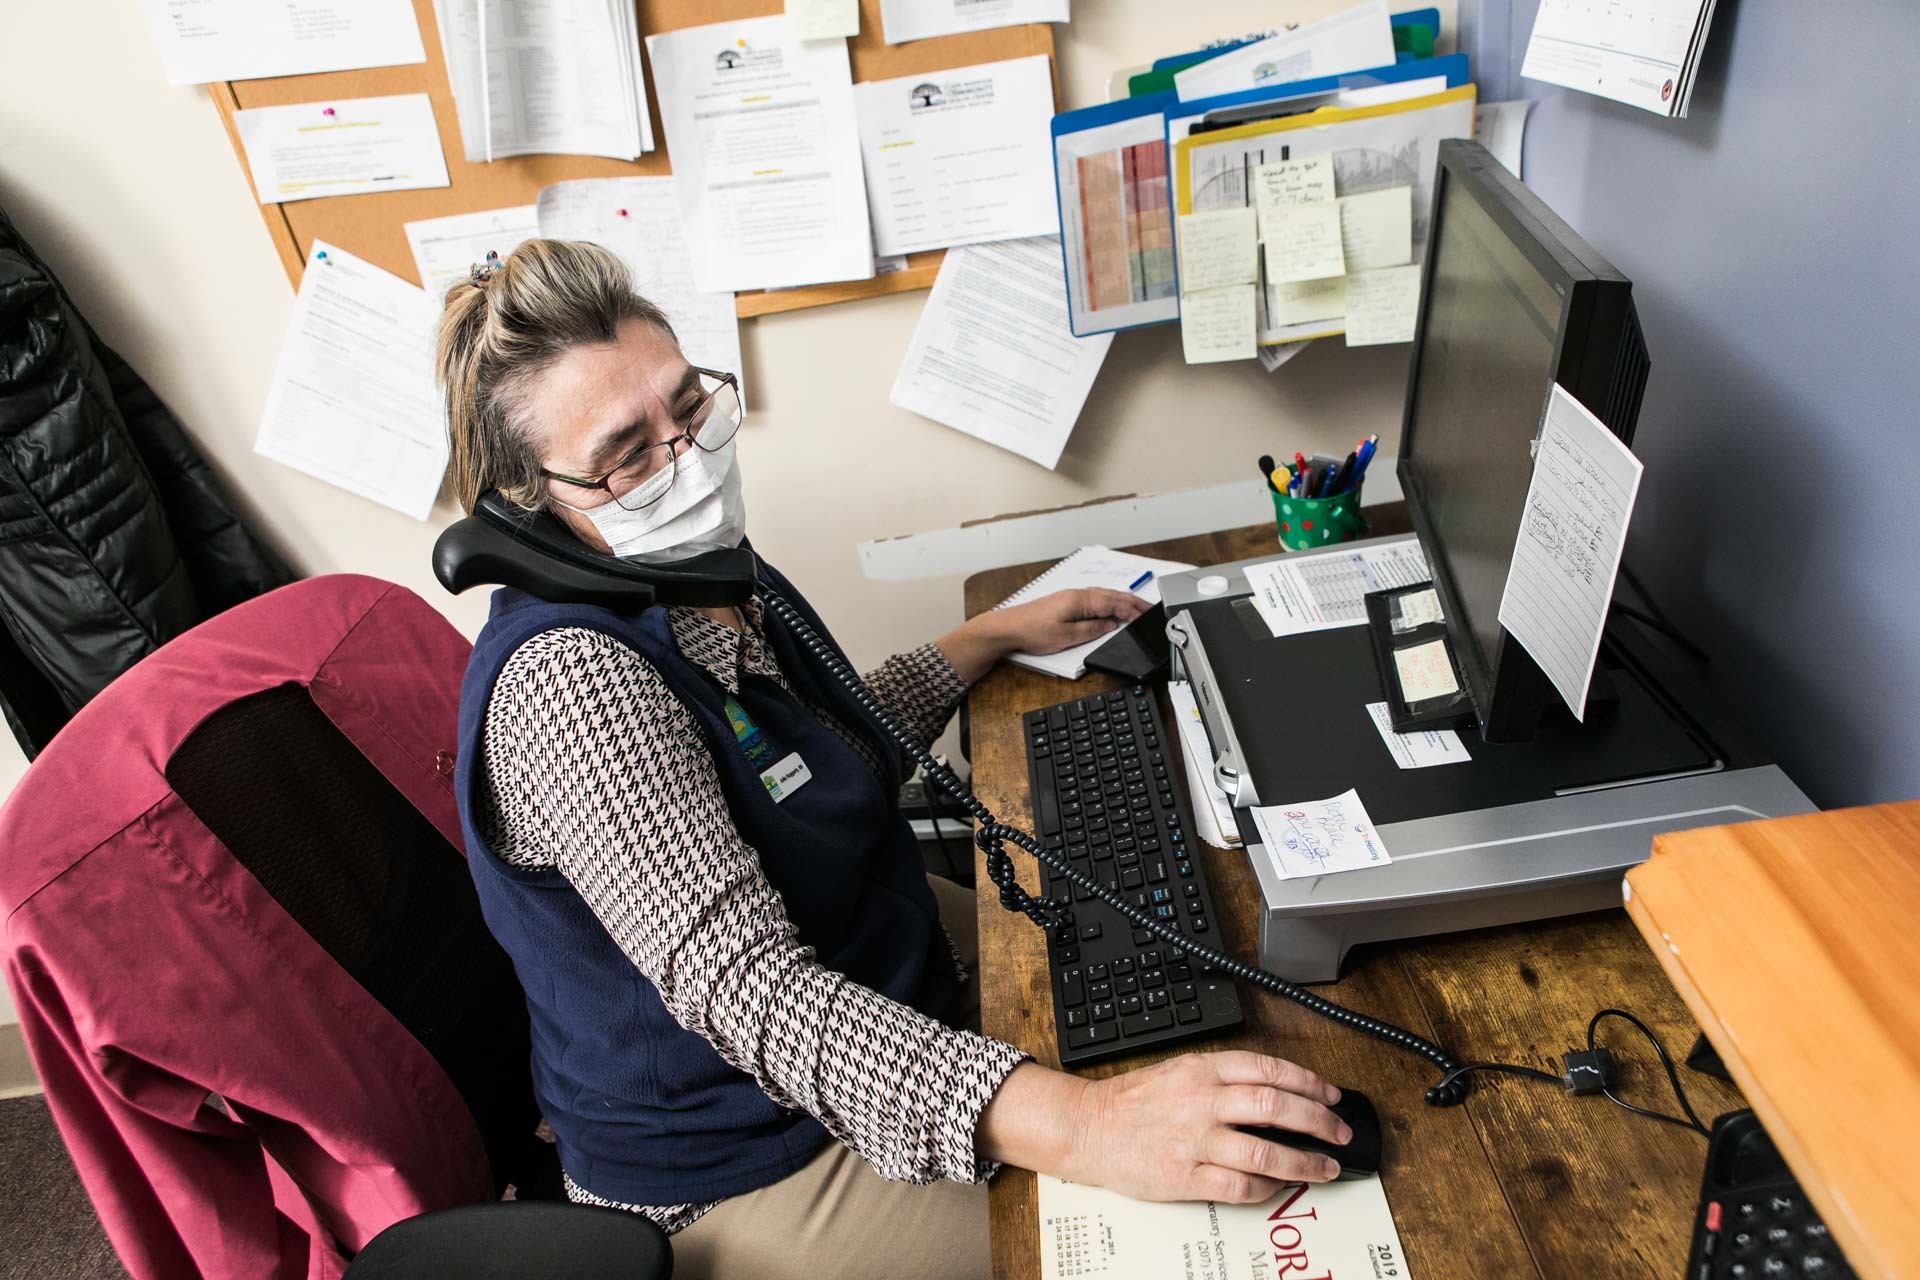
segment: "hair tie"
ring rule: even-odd
[[[479,288],[484,288],[503,264],[498,251],[488,251],[484,263],[472,264],[470,271],[470,283]]]

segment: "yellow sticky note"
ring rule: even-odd
[[[1339,208],[1331,202],[1269,209],[1262,212],[1262,236],[1269,285],[1319,279],[1342,275],[1346,272]]]
[[[1334,168],[1331,155],[1320,155],[1260,165],[1254,171],[1255,206],[1264,208],[1331,202],[1335,196]]]
[[[785,0],[788,38],[799,40],[814,40],[857,36],[859,32],[859,0]]]
[[[1394,650],[1395,663],[1404,701],[1414,703],[1458,693],[1459,686],[1448,655],[1445,640],[1436,639],[1425,643]]]
[[[1344,253],[1347,270],[1351,272],[1408,264],[1411,260],[1411,187],[1397,187],[1356,195],[1340,197],[1339,202]]]
[[[1409,342],[1414,338],[1419,295],[1421,268],[1415,264],[1351,273],[1347,278],[1346,325],[1346,346],[1356,346]]]
[[[1256,354],[1255,285],[1248,283],[1182,295],[1180,320],[1184,355],[1188,364],[1207,363],[1254,358]]]
[[[1344,314],[1347,306],[1347,277],[1341,275],[1329,278],[1279,284],[1272,291],[1272,322],[1276,325],[1292,325],[1317,321],[1336,320]]]
[[[1245,207],[1184,214],[1179,217],[1178,271],[1181,294],[1255,282],[1257,270],[1255,209]]]

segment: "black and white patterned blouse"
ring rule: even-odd
[[[569,628],[543,633],[520,647],[505,665],[488,702],[477,822],[497,856],[518,867],[554,867],[564,875],[682,1025],[709,1040],[727,1063],[749,1074],[778,1105],[806,1110],[886,1178],[910,1182],[985,1180],[994,1168],[974,1153],[974,1130],[981,1110],[1023,1055],[1010,1045],[945,1025],[823,967],[799,941],[781,900],[732,822],[709,751],[693,717],[646,658],[597,631]],[[742,608],[743,632],[691,609],[668,609],[680,652],[734,694],[742,672],[764,675],[797,697],[767,642],[758,598]],[[929,744],[944,726],[965,686],[935,645],[891,658],[864,678],[875,695],[908,731]],[[671,1233],[695,1221],[718,1202],[649,1206],[615,1205],[645,1214]],[[808,707],[876,769],[872,745],[817,705]],[[628,780],[615,807],[590,780],[610,771]],[[607,1202],[567,1179],[570,1199],[603,1205]]]

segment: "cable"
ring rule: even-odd
[[[1646,606],[1645,614],[1615,601],[1614,607],[1673,640],[1704,665],[1711,665],[1711,660],[1701,648],[1689,640],[1660,607],[1655,598],[1623,559],[1619,567],[1620,576],[1625,579]]]
[[[1685,1115],[1685,1119],[1639,1107],[1624,1101],[1609,1088],[1603,1090],[1604,1096],[1617,1105],[1630,1112],[1693,1130],[1703,1137],[1711,1138],[1711,1132],[1701,1121],[1692,1107],[1669,1055],[1656,1034],[1639,1018],[1624,1010],[1609,1008],[1595,1014],[1587,1028],[1587,1044],[1590,1052],[1597,1046],[1597,1027],[1608,1017],[1616,1017],[1626,1020],[1638,1029],[1653,1046]]]
[[[1703,665],[1711,665],[1711,658],[1700,648],[1679,632],[1650,614],[1616,600],[1610,605],[1613,611],[1633,619],[1650,629],[1665,636]]]
[[[998,888],[1002,907],[1024,914],[1041,928],[1057,928],[1052,901],[1032,897],[1020,884],[1004,845],[1010,841],[1133,924],[1172,947],[1183,948],[1203,964],[1292,1001],[1328,1019],[1425,1058],[1444,1075],[1424,1096],[1430,1106],[1452,1106],[1464,1101],[1468,1090],[1459,1066],[1442,1047],[1411,1032],[1338,1005],[1291,982],[1197,942],[1140,909],[1119,893],[1043,847],[1029,834],[1000,822],[961,780],[902,728],[866,687],[833,645],[822,639],[799,610],[772,589],[763,590],[764,599],[807,650],[827,667],[874,723],[909,752],[929,782],[939,784],[975,818],[974,842],[984,851],[987,874]]]
[[[1565,1084],[1565,1077],[1531,1067],[1497,1063],[1475,1063],[1454,1068],[1440,1083],[1447,1084],[1473,1073],[1482,1071],[1507,1074],[1537,1079],[1560,1085]]]

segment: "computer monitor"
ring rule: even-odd
[[[1475,141],[1449,140],[1441,143],[1398,465],[1404,495],[1445,610],[1450,641],[1486,742],[1527,740],[1558,694],[1523,647],[1500,626],[1498,613],[1532,472],[1532,452],[1551,385],[1558,382],[1625,442],[1631,441],[1650,364],[1626,279]]]

